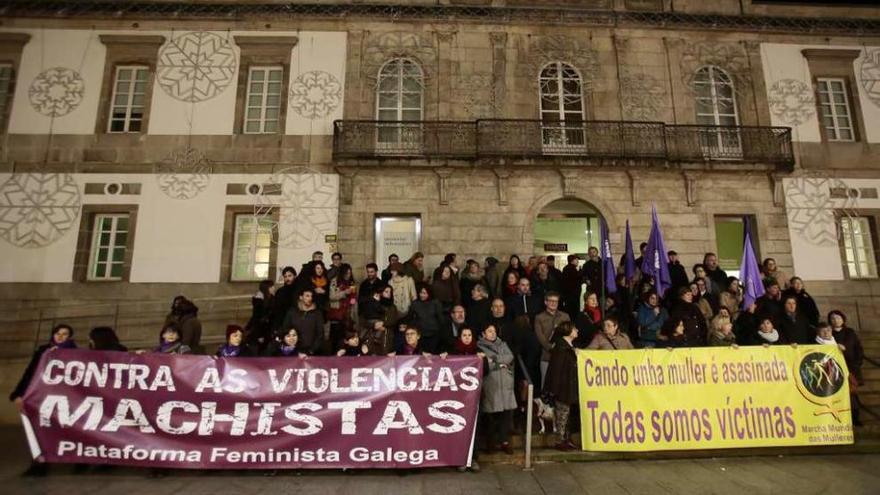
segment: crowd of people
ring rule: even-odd
[[[842,311],[832,310],[823,321],[817,305],[799,277],[787,277],[770,257],[761,264],[765,295],[743,308],[743,292],[738,279],[726,274],[712,252],[687,272],[674,251],[667,253],[672,286],[661,294],[656,291],[652,279],[637,272],[628,279],[620,262],[614,291],[603,285],[602,261],[596,248],[590,248],[585,262],[571,254],[560,271],[553,256],[530,256],[524,264],[516,254],[503,263],[491,256],[482,264],[470,258],[463,263],[451,252],[431,273],[426,273],[423,254],[418,252],[402,263],[397,255],[390,255],[383,270],[375,263],[365,265],[365,276],[359,283],[341,253],[333,253],[328,267],[319,251],[298,271],[292,266],[283,267],[280,287],[271,280],[262,281],[252,299],[253,314],[245,326],[229,325],[217,357],[291,357],[321,355],[351,356],[376,355],[478,355],[483,361],[485,373],[482,390],[480,427],[487,451],[498,450],[511,454],[510,434],[516,411],[524,411],[528,381],[554,406],[559,450],[575,449],[569,434],[576,428],[578,399],[576,349],[612,350],[709,346],[826,344],[840,347],[850,372],[853,423],[859,424],[857,393],[863,356],[858,336]],[[181,295],[174,300],[153,352],[175,354],[204,353],[197,306]],[[10,398],[19,405],[42,353],[51,348],[75,347],[72,327],[58,324],[46,345],[41,345]],[[89,347],[96,350],[126,351],[111,327],[98,327],[89,332]]]

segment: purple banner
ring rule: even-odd
[[[111,464],[175,468],[223,469],[327,468],[403,468],[468,465],[481,389],[482,363],[477,357],[400,356],[394,357],[224,358],[68,350],[46,351],[24,398],[24,424],[33,453],[51,463]]]

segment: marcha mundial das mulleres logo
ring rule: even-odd
[[[848,379],[845,366],[841,364],[835,356],[815,349],[807,349],[799,360],[795,361],[794,375],[797,388],[806,400],[820,407],[814,415],[831,414],[839,423],[842,419],[841,413],[849,411],[847,379]]]

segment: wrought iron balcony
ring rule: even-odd
[[[665,159],[667,154],[664,139],[664,124],[654,122],[596,121],[571,122],[543,122],[539,120],[478,120],[478,154],[482,157],[509,157],[540,158],[550,156],[565,156],[573,158],[648,158]]]
[[[557,122],[517,119],[484,119],[475,121],[387,121],[341,120],[334,122],[334,158],[339,159],[429,159],[490,160],[494,159],[523,160],[631,160],[677,162],[738,162],[767,164],[788,169],[794,162],[790,129],[781,127],[737,127],[685,125],[669,125],[659,122],[605,121]]]
[[[336,120],[334,124],[334,158],[454,158],[471,160],[476,158],[476,121],[389,121],[360,120]]]

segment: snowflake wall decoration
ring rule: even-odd
[[[258,196],[254,208],[254,216],[259,220],[272,219],[272,241],[281,247],[296,248],[303,248],[323,243],[324,235],[336,232],[338,189],[333,175],[320,173],[305,167],[295,167],[278,171],[270,177],[262,195]],[[275,208],[279,209],[277,217],[273,217],[272,213]]]
[[[472,74],[468,76],[460,76],[454,80],[455,93],[460,100],[462,109],[471,119],[491,118],[501,113],[501,106],[494,95],[497,84],[492,74]]]
[[[210,182],[211,176],[211,166],[204,154],[193,148],[187,147],[173,151],[167,158],[157,165],[156,180],[161,190],[170,198],[184,200],[193,198],[206,189]]]
[[[880,48],[873,48],[875,49],[866,50],[860,60],[859,79],[861,85],[866,95],[875,105],[880,106]]]
[[[291,108],[300,115],[311,120],[326,117],[338,107],[342,100],[342,85],[336,77],[326,71],[311,71],[299,75],[291,86],[289,97]]]
[[[592,84],[599,67],[597,51],[593,49],[590,41],[584,38],[561,35],[533,36],[529,45],[527,55],[518,65],[519,74],[533,81],[537,81],[536,77],[548,63],[562,61],[572,65],[582,75],[582,91],[587,92],[591,90]]]
[[[82,102],[85,90],[85,85],[84,81],[78,72],[72,69],[61,67],[55,67],[42,71],[32,82],[29,89],[29,99],[34,110],[43,115],[53,117],[60,117],[68,114],[76,109]]]
[[[432,38],[427,33],[416,33],[404,31],[395,31],[372,35],[368,35],[363,53],[361,73],[364,80],[371,81],[374,85],[378,83],[378,74],[381,67],[389,60],[395,58],[406,58],[414,60],[421,68],[425,79],[431,78],[433,65],[436,59],[437,49]]]
[[[625,119],[640,121],[654,121],[659,119],[660,107],[666,95],[665,87],[655,78],[648,74],[636,74],[624,69],[620,81],[621,101]]]
[[[836,246],[838,242],[835,212],[849,216],[853,215],[857,206],[857,198],[848,195],[844,198],[831,198],[831,189],[849,191],[847,184],[842,180],[828,176],[820,176],[800,178],[791,181],[785,191],[786,203],[786,210],[790,229],[808,243],[819,246]]]
[[[79,188],[70,174],[14,174],[0,186],[0,237],[12,245],[27,248],[37,248],[50,245],[62,237],[74,226],[81,210],[81,198]]]
[[[237,63],[235,53],[229,41],[214,33],[203,31],[185,33],[171,40],[159,50],[157,66],[157,84],[171,97],[181,101],[196,103],[212,99],[223,92],[234,79]]]
[[[814,115],[816,110],[814,94],[811,87],[802,81],[794,79],[783,79],[773,83],[768,92],[768,101],[771,112],[784,122],[791,125],[798,126]]]

